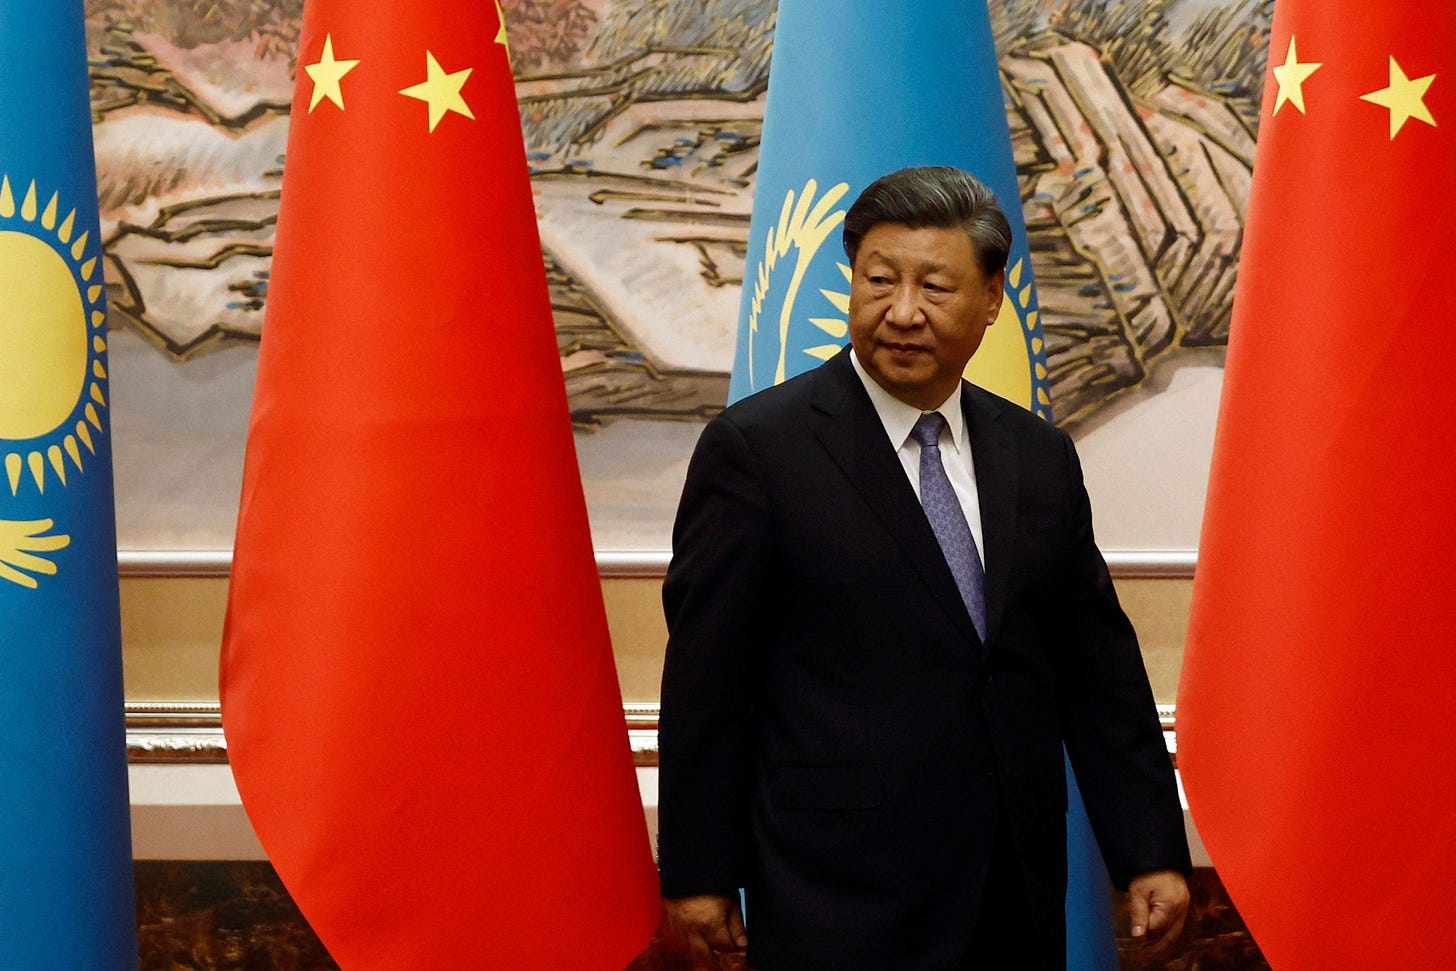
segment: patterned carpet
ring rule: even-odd
[[[292,902],[270,865],[258,862],[139,862],[135,864],[141,971],[320,971],[338,968]],[[1177,954],[1156,967],[1162,971],[1265,971],[1269,968],[1229,900],[1213,870],[1196,870],[1192,883],[1193,899],[1188,926]],[[689,961],[674,943],[660,935],[625,971],[690,971]],[[1118,942],[1125,969],[1148,967],[1133,962],[1131,941],[1122,935]],[[1118,905],[1118,927],[1126,928],[1125,907]]]

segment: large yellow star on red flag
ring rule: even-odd
[[[308,110],[310,113],[325,97],[342,110],[345,108],[341,84],[341,79],[361,63],[359,59],[345,60],[336,60],[333,50],[331,33],[327,37],[319,62],[304,66],[314,85]]]
[[[1363,95],[1361,99],[1383,106],[1390,111],[1390,140],[1394,139],[1407,120],[1414,118],[1435,127],[1437,123],[1422,99],[1437,75],[1433,74],[1420,78],[1410,80],[1392,55],[1389,60],[1389,84],[1386,88]]]
[[[427,51],[427,81],[399,90],[400,94],[427,102],[429,109],[429,129],[432,133],[447,112],[455,112],[473,120],[474,115],[460,92],[474,68],[468,68],[452,73],[446,73],[431,52]]]
[[[1278,91],[1273,112],[1276,116],[1285,103],[1291,103],[1302,114],[1306,113],[1302,85],[1313,73],[1322,67],[1322,63],[1315,62],[1299,63],[1296,51],[1296,39],[1291,35],[1284,64],[1273,67],[1272,72],[1278,84]]]

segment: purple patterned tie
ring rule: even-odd
[[[984,569],[963,510],[943,466],[938,441],[941,429],[946,426],[946,420],[939,412],[922,414],[910,433],[920,445],[920,499],[928,520],[938,541],[978,635],[985,641],[986,598]]]

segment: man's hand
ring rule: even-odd
[[[1165,956],[1183,929],[1189,903],[1189,891],[1184,877],[1176,871],[1154,871],[1137,876],[1130,883],[1128,892],[1130,909],[1132,937],[1141,941],[1142,945],[1138,953],[1139,961],[1150,961]]]
[[[664,901],[668,921],[675,931],[687,943],[695,968],[717,969],[722,966],[718,956],[722,954],[743,955],[747,946],[747,939],[737,895],[700,895]]]

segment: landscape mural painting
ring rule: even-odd
[[[1049,354],[1054,414],[1078,439],[1105,549],[1190,550],[1196,547],[1265,67],[1271,0],[1005,0],[990,7]],[[731,367],[776,8],[775,0],[503,0],[561,356],[597,550],[665,551],[686,463],[703,423],[724,406]],[[226,549],[231,543],[285,149],[302,0],[88,0],[88,38],[110,321],[119,534],[123,549]],[[485,313],[464,340],[488,348],[505,323]],[[349,334],[339,334],[337,364],[348,366]],[[409,321],[388,322],[407,340]]]

